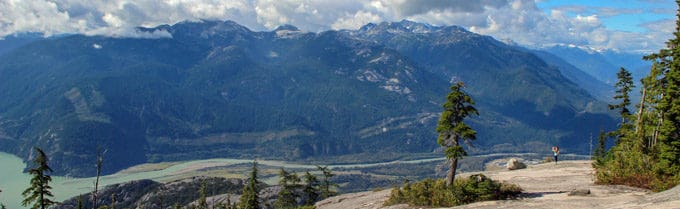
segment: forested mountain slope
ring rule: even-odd
[[[451,81],[463,81],[477,102],[481,115],[471,121],[479,136],[473,153],[501,151],[531,151],[555,144],[573,152],[586,150],[589,134],[614,123],[602,103],[533,54],[515,49],[489,37],[472,33],[458,27],[437,27],[410,22],[370,24],[355,31],[329,31],[318,33],[304,33],[291,26],[283,26],[274,31],[256,32],[230,21],[201,21],[139,29],[147,31],[167,31],[171,38],[143,39],[74,35],[37,41],[0,55],[0,132],[0,151],[10,152],[28,160],[32,146],[40,146],[47,152],[56,173],[78,176],[93,175],[96,149],[100,147],[106,150],[104,172],[111,173],[138,163],[222,157],[304,160],[363,161],[355,159],[385,160],[432,152],[437,149],[435,123]]]

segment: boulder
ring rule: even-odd
[[[590,190],[588,189],[574,189],[568,193],[568,196],[587,196],[591,194]]]
[[[520,159],[515,158],[511,158],[506,165],[506,168],[509,170],[523,169],[527,167],[528,166],[519,160]]]

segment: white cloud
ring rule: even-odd
[[[348,14],[344,17],[341,17],[335,22],[330,26],[334,29],[357,29],[366,24],[371,23],[381,22],[382,18],[379,16],[370,12],[365,11],[361,10],[353,14]]]
[[[0,37],[19,32],[43,32],[49,35],[59,33],[78,33],[94,35],[145,37],[169,37],[166,31],[158,31],[153,34],[142,33],[134,28],[139,26],[152,27],[163,24],[172,24],[186,20],[196,21],[200,19],[221,20],[233,20],[254,30],[270,30],[284,24],[294,25],[303,30],[315,32],[331,29],[355,29],[369,22],[411,20],[437,25],[460,25],[474,32],[493,36],[499,39],[511,39],[518,43],[528,45],[554,44],[558,43],[565,44],[585,45],[598,48],[618,48],[624,50],[655,50],[661,48],[674,27],[666,21],[649,23],[640,27],[648,28],[648,32],[624,32],[607,29],[600,19],[614,15],[639,13],[641,10],[584,7],[580,6],[562,7],[555,8],[547,13],[537,7],[536,0],[344,0],[233,0],[226,1],[216,0],[112,0],[102,1],[80,0],[0,0]]]

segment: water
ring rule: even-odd
[[[203,168],[210,167],[218,167],[253,162],[249,159],[210,159],[206,160],[197,160],[179,163],[161,170],[147,171],[132,173],[118,173],[101,177],[100,182],[100,189],[107,185],[120,183],[142,179],[151,179],[160,182],[167,182],[183,174]],[[9,209],[20,209],[27,208],[20,205],[24,197],[20,194],[29,186],[30,176],[22,172],[25,166],[26,166],[21,159],[8,153],[0,152],[0,189],[2,189],[2,193],[0,193],[0,202],[5,204]],[[51,184],[56,201],[62,201],[69,198],[92,191],[95,178],[73,178],[54,176]],[[431,159],[425,159],[405,161],[396,161],[380,163],[360,164],[330,165],[329,168],[353,168],[379,166],[395,163],[417,163],[431,161],[443,160],[443,158],[433,158]],[[270,166],[303,169],[316,169],[315,165],[294,164],[282,161],[263,160],[259,160],[258,164]]]
[[[23,198],[20,193],[26,188],[27,188],[30,178],[27,174],[22,173],[22,171],[25,166],[21,159],[13,155],[4,152],[0,152],[0,189],[3,191],[0,194],[0,203],[6,204],[7,208],[13,209],[16,208],[23,208],[20,203]]]
[[[21,201],[25,198],[20,194],[28,187],[31,177],[26,173],[22,172],[26,164],[19,158],[8,153],[0,152],[0,189],[3,191],[0,194],[0,203],[4,204],[10,209],[21,209],[26,207],[21,206]],[[161,170],[122,174],[118,173],[101,177],[100,182],[100,189],[107,185],[120,183],[142,179],[151,179],[162,182],[166,181],[176,175],[191,170],[195,170],[194,166],[198,165],[218,163],[220,165],[226,165],[251,162],[250,160],[226,159],[217,159],[213,160],[201,160],[182,163]],[[53,180],[51,184],[53,188],[52,192],[55,196],[52,200],[61,201],[82,194],[92,191],[95,178],[73,178],[56,176],[52,176]]]

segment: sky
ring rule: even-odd
[[[274,30],[278,25],[291,24],[305,31],[316,32],[327,30],[356,29],[368,23],[399,21],[405,19],[439,26],[448,25],[458,25],[476,33],[492,36],[500,40],[511,40],[519,44],[531,47],[549,46],[558,44],[583,46],[598,49],[614,49],[633,52],[651,52],[663,48],[675,29],[675,15],[677,6],[673,0],[93,0],[0,0],[0,37],[21,33],[32,32],[42,33],[48,36],[67,33],[72,34],[99,35],[118,37],[137,37],[144,38],[167,37],[167,33],[145,34],[134,29],[139,26],[149,27],[186,21],[215,20],[232,20],[255,31]]]

